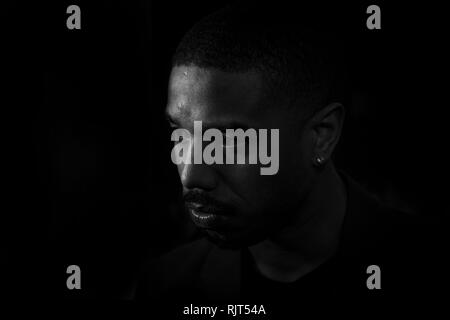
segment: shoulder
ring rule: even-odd
[[[364,252],[373,254],[390,255],[397,256],[401,253],[405,253],[423,246],[427,244],[433,238],[428,235],[433,234],[433,224],[423,215],[407,213],[385,205],[348,176],[344,176],[344,180],[347,188],[347,210],[343,227],[343,239],[346,249],[360,253]]]

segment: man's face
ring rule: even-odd
[[[290,218],[303,200],[312,180],[311,156],[308,133],[302,130],[299,117],[283,105],[267,105],[264,100],[264,88],[261,76],[256,73],[229,73],[211,69],[205,69],[193,66],[181,66],[173,68],[169,84],[168,103],[166,112],[173,127],[187,129],[193,135],[194,121],[202,121],[203,132],[209,128],[226,129],[267,129],[270,138],[270,129],[279,129],[279,171],[274,175],[260,175],[261,164],[195,164],[178,164],[178,170],[182,185],[185,202],[189,214],[197,226],[206,231],[211,238],[224,246],[235,247],[257,243],[273,234],[290,222]],[[210,142],[203,142],[203,147]]]

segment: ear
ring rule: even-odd
[[[319,157],[322,159],[317,163],[320,164],[330,159],[335,147],[339,140],[343,125],[345,110],[342,104],[338,103],[331,103],[324,108],[318,111],[314,116],[312,120],[313,125],[314,139],[313,154],[315,158]]]

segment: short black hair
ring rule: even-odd
[[[331,102],[344,99],[345,78],[342,43],[336,35],[322,26],[317,28],[306,15],[293,17],[283,12],[281,14],[268,11],[234,7],[230,6],[215,12],[202,19],[187,32],[179,44],[173,57],[172,66],[193,65],[203,68],[214,68],[227,72],[242,72],[257,71],[262,75],[266,85],[266,91],[269,101],[287,105],[304,106],[313,111]]]

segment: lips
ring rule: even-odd
[[[186,202],[186,206],[190,209],[191,209],[203,214],[226,215],[223,209],[218,207],[200,203],[194,202]]]
[[[228,217],[224,215],[223,211],[218,208],[211,206],[196,203],[188,202],[186,206],[194,223],[199,227],[204,228],[211,229],[219,227],[226,221]]]

